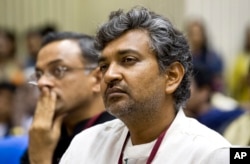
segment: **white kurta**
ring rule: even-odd
[[[202,164],[207,163],[216,164],[229,163],[229,151],[230,143],[226,140],[218,133],[204,126],[194,119],[190,118],[187,118],[182,110],[180,110],[168,130],[156,155],[152,163],[157,164]],[[117,164],[121,151],[124,142],[128,132],[127,128],[121,120],[116,119],[90,128],[80,133],[74,138],[69,147],[63,156],[60,162],[62,164]],[[148,153],[149,154],[151,150],[144,150],[148,148],[152,149],[152,142],[147,145],[136,145],[134,150],[136,150],[135,155],[129,151],[133,149],[128,143],[124,156],[126,157],[133,156],[132,158],[143,158],[144,153],[140,153],[140,150]],[[130,161],[137,161],[133,159]]]

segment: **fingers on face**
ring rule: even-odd
[[[42,88],[42,92],[40,97],[37,103],[37,105],[34,117],[33,124],[35,126],[44,126],[44,128],[51,128],[53,120],[54,114],[55,114],[56,100],[56,93],[48,88],[47,87],[43,87],[45,88]]]

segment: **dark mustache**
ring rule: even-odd
[[[128,93],[128,91],[127,87],[121,85],[116,82],[115,83],[113,82],[114,83],[109,83],[107,86],[107,87],[105,91],[105,96],[106,96],[111,93],[117,92],[124,93]]]

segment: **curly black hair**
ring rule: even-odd
[[[185,107],[184,106],[187,100],[190,96],[190,81],[192,73],[192,55],[191,55],[187,39],[184,36],[180,31],[176,29],[168,19],[144,7],[136,6],[126,13],[124,11],[120,10],[112,12],[109,17],[109,21],[101,26],[97,33],[96,38],[96,46],[100,49],[98,50],[103,50],[108,43],[119,37],[127,31],[135,29],[139,29],[146,30],[150,38],[151,43],[151,48],[158,60],[159,68],[161,72],[165,72],[168,67],[172,62],[178,62],[182,64],[185,70],[185,74],[180,84],[176,90],[173,95],[175,100],[175,106],[177,110],[181,107]]]

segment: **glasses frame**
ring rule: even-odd
[[[37,74],[37,70],[29,77],[28,84],[29,84],[33,85],[38,86],[38,82],[41,77],[45,75],[46,76],[52,77],[54,79],[59,80],[64,78],[67,72],[71,72],[79,70],[85,70],[86,75],[87,74],[91,71],[97,68],[97,66],[93,65],[89,65],[85,67],[78,67],[80,68],[65,66],[67,65],[58,65],[51,67],[46,73],[42,73],[38,79]],[[59,74],[60,75],[56,75],[55,71],[60,71]]]

